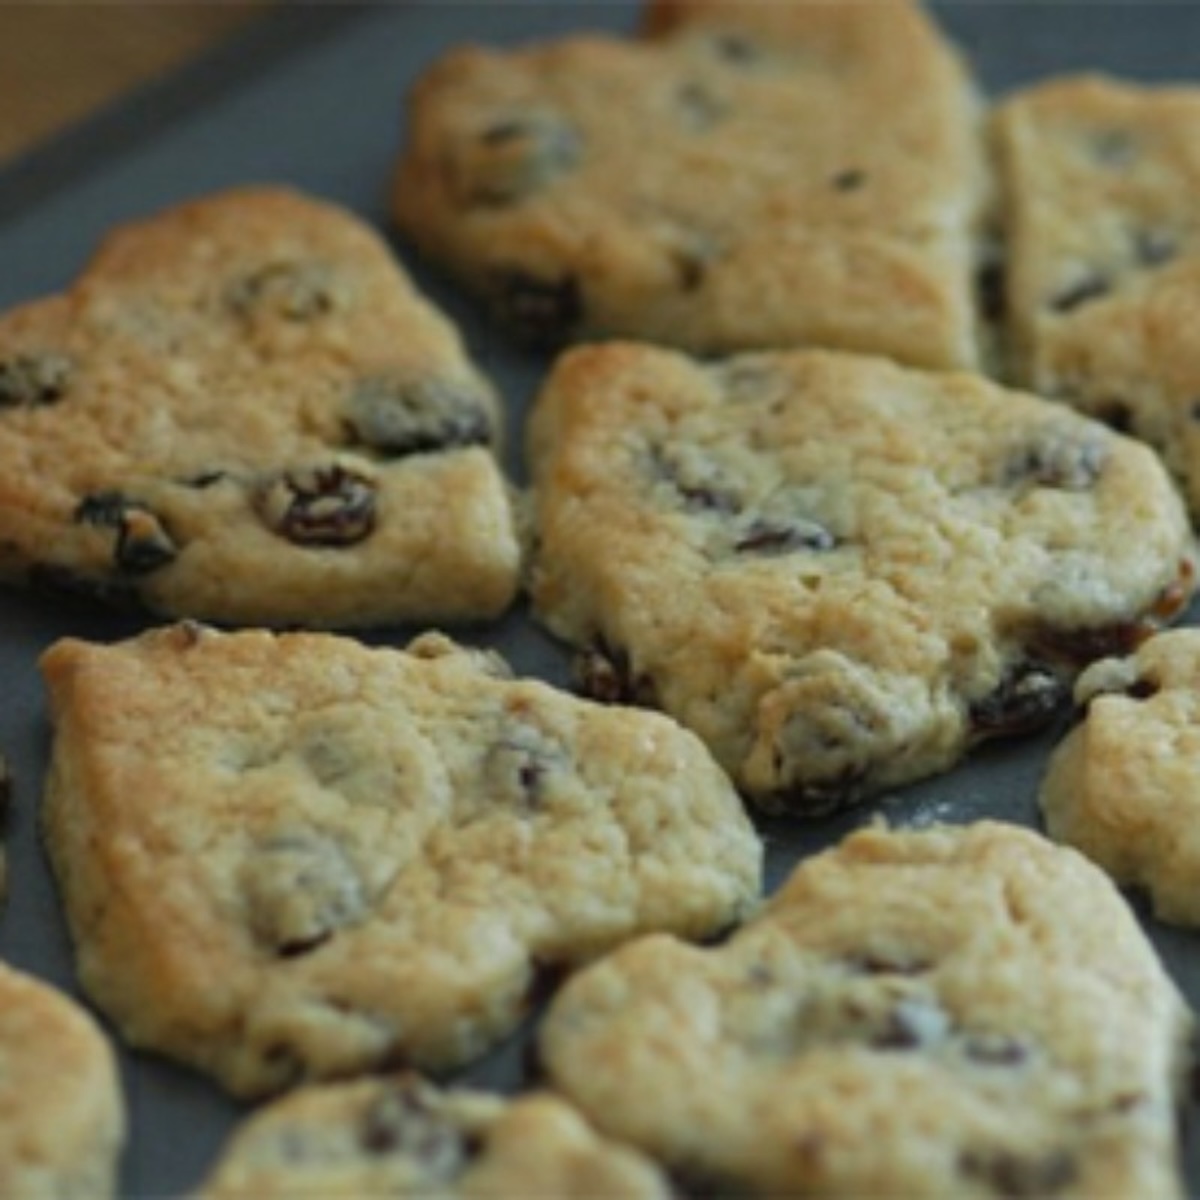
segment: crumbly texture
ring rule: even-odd
[[[414,244],[460,277],[521,339],[541,346],[614,333],[707,353],[813,344],[887,354],[919,365],[971,367],[979,361],[973,302],[975,238],[986,204],[977,102],[955,55],[914,2],[879,0],[873,3],[718,3],[656,5],[640,41],[585,36],[508,52],[456,49],[422,76],[411,95],[407,146],[394,185],[394,214]]]
[[[710,936],[737,921],[757,900],[762,849],[729,782],[693,736],[659,715],[592,705],[533,681],[506,678],[500,660],[428,634],[402,653],[325,635],[220,634],[186,623],[110,647],[60,641],[42,660],[57,729],[44,820],[86,988],[132,1044],[159,1050],[211,1073],[235,1093],[251,1094],[397,1062],[441,1070],[471,1059],[516,1025],[547,972],[570,968],[643,931],[668,930],[690,938]]]
[[[761,915],[720,948],[698,949],[661,936],[639,940],[573,978],[555,1000],[541,1031],[541,1052],[551,1080],[604,1132],[637,1145],[699,1184],[698,1194],[945,1197],[1181,1197],[1174,1101],[1185,1063],[1191,1016],[1116,890],[1087,860],[1024,829],[986,823],[901,833],[875,827],[802,864]]]
[[[198,200],[112,233],[71,290],[0,317],[0,577],[115,600],[134,598],[155,611],[237,623],[347,626],[433,618],[451,620],[495,616],[509,604],[516,586],[520,559],[506,487],[490,448],[498,428],[497,398],[467,358],[454,329],[417,294],[379,237],[346,211],[281,189],[247,189]]]
[[[118,1156],[125,1137],[125,1119],[115,1060],[108,1043],[92,1019],[72,1001],[45,984],[0,963],[0,1194],[8,1200],[102,1200],[115,1194]]]
[[[1194,199],[1200,190],[1200,88],[1149,89],[1096,77],[1055,81],[1019,94],[998,111],[995,130],[1008,226],[1007,309],[1015,375],[1042,395],[1066,401],[1150,442],[1161,452],[1186,489],[1194,516],[1200,514],[1200,344],[1193,333],[1200,325],[1200,212]]]
[[[249,1119],[235,1135],[197,1200],[233,1200],[238,1197],[272,1198],[354,1196],[437,1197],[442,1200],[494,1197],[558,1198],[562,1200],[670,1200],[674,1194],[662,1173],[638,1152],[597,1136],[566,1103],[547,1095],[528,1095],[514,1100],[467,1090],[442,1091],[410,1074],[374,1080],[299,1089]]]
[[[1159,919],[1185,925],[1200,926],[1200,630],[1186,629],[1157,635],[1129,658],[1100,661],[1079,677],[1074,694],[1084,718],[1055,751],[1042,786],[1040,800],[1050,835],[1077,848],[1110,873],[1119,883],[1147,888]]]
[[[1076,666],[1136,642],[1156,621],[1178,610],[1191,592],[1191,538],[1182,504],[1150,450],[1062,407],[967,376],[916,372],[876,359],[811,351],[741,357],[710,365],[650,347],[615,344],[576,350],[559,361],[537,404],[531,427],[539,543],[531,585],[537,612],[556,634],[581,648],[580,681],[594,695],[659,706],[699,734],[742,789],[764,807],[815,813],[947,768],[980,738],[1023,731],[1046,721],[1065,699]]]

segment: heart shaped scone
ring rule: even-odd
[[[246,188],[195,201],[111,234],[72,289],[0,317],[0,576],[115,599],[133,598],[155,611],[240,623],[358,626],[417,619],[457,620],[495,616],[509,604],[517,583],[519,552],[506,485],[491,450],[500,423],[494,392],[468,360],[456,333],[415,291],[380,238],[344,210],[283,190]]]

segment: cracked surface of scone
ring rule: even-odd
[[[654,6],[643,38],[578,37],[509,52],[470,48],[451,53],[422,76],[411,96],[408,142],[394,184],[393,212],[412,241],[480,294],[495,316],[525,340],[542,346],[601,335],[629,336],[707,353],[810,344],[880,353],[925,366],[975,366],[978,357],[973,300],[975,238],[987,201],[975,96],[954,53],[910,0],[869,3],[716,3]]]
[[[1147,448],[1067,409],[966,375],[922,373],[876,359],[814,351],[742,356],[712,365],[646,346],[614,344],[576,349],[559,360],[538,401],[529,427],[539,544],[530,584],[537,613],[555,633],[582,649],[580,683],[594,696],[659,706],[701,736],[742,790],[763,807],[814,814],[952,766],[975,740],[1034,727],[1056,712],[1079,665],[1131,645],[1184,603],[1192,588],[1192,541],[1183,507],[1160,463]]]
[[[661,1171],[638,1152],[598,1136],[565,1102],[549,1095],[526,1095],[515,1099],[462,1089],[442,1091],[412,1074],[299,1089],[255,1114],[235,1133],[198,1200],[346,1196],[463,1197],[559,1198],[563,1200],[670,1200],[675,1194]]]
[[[284,189],[235,190],[191,202],[111,233],[70,290],[0,316],[0,577],[115,599],[134,597],[154,611],[239,623],[337,626],[492,617],[508,606],[516,586],[519,558],[507,489],[489,445],[498,433],[498,406],[491,387],[468,361],[457,333],[413,288],[378,235],[346,211]]]
[[[937,827],[918,832],[864,831],[800,866],[763,912],[720,948],[698,949],[659,935],[633,942],[567,982],[542,1025],[540,1048],[549,1077],[603,1132],[641,1147],[712,1194],[945,1197],[1175,1197],[1184,1194],[1178,1173],[1175,1092],[1183,1084],[1191,1016],[1114,887],[1081,856],[1025,830],[987,822],[964,828]]]
[[[994,123],[1008,228],[1007,314],[1014,372],[1020,382],[1124,428],[1154,445],[1184,484],[1194,516],[1200,513],[1200,341],[1200,213],[1194,200],[1200,189],[1200,88],[1145,88],[1095,76],[1052,82],[1019,94],[1000,109]]]
[[[1050,835],[1085,853],[1122,884],[1147,888],[1159,919],[1185,925],[1200,926],[1200,630],[1190,628],[1162,633],[1144,643],[1133,656],[1094,663],[1076,682],[1075,699],[1085,716],[1055,751],[1041,788],[1040,801]]]
[[[42,660],[57,731],[44,815],[48,843],[67,909],[83,985],[133,1044],[159,1050],[211,1073],[237,1094],[267,1093],[298,1082],[401,1062],[437,1070],[465,1062],[516,1026],[543,971],[573,967],[632,936],[655,929],[700,939],[735,924],[759,897],[762,849],[733,788],[696,738],[662,716],[590,704],[535,681],[507,678],[501,660],[429,633],[404,652],[371,648],[331,635],[222,634],[186,623],[110,647],[60,641]]]
[[[94,1200],[115,1195],[118,1156],[125,1136],[125,1118],[115,1059],[110,1046],[92,1018],[66,996],[35,979],[0,962],[0,1194],[8,1200]]]

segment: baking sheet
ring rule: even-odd
[[[636,6],[628,3],[443,3],[283,10],[183,73],[134,97],[0,173],[0,308],[37,296],[67,284],[108,226],[199,193],[252,181],[289,182],[338,201],[385,228],[387,180],[400,137],[401,96],[416,73],[442,50],[465,39],[504,45],[581,29],[628,30],[636,22]],[[36,818],[50,739],[36,657],[60,635],[112,640],[136,633],[149,619],[0,590],[0,748],[15,769],[15,795],[9,832],[10,900],[0,920],[0,957],[75,993],[68,940],[38,836]],[[1030,1],[964,3],[934,6],[993,94],[1050,73],[1100,68],[1145,80],[1200,79],[1200,3]],[[148,1055],[121,1054],[133,1132],[122,1173],[122,1196],[179,1194],[198,1183],[242,1109],[199,1076]],[[949,775],[902,791],[888,809],[898,823],[975,820],[986,815],[1036,825],[1035,793],[1046,757],[1062,728],[1038,738],[987,748]],[[512,350],[453,289],[404,256],[424,288],[460,321],[475,356],[500,384],[510,402],[509,468],[521,479],[520,422],[547,362]],[[519,671],[566,683],[568,656],[518,610],[493,627],[466,632],[464,639],[501,648]],[[771,887],[801,858],[871,817],[874,807],[808,825],[780,820],[762,822]],[[1200,1007],[1200,936],[1157,926],[1134,899],[1148,929],[1184,991]],[[520,1082],[527,1029],[455,1078],[510,1089]],[[1187,1136],[1186,1165],[1191,1193],[1200,1195],[1200,1135]],[[402,645],[413,631],[392,628],[365,640]]]

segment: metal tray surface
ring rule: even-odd
[[[253,181],[285,181],[343,203],[386,230],[386,185],[401,136],[403,95],[418,72],[445,48],[466,40],[506,45],[581,29],[629,30],[637,19],[632,3],[494,2],[280,10],[234,42],[0,172],[0,308],[53,291],[69,282],[105,230],[117,222],[216,188]],[[14,802],[9,831],[10,898],[0,920],[0,957],[77,995],[68,938],[38,833],[37,814],[51,736],[36,659],[55,639],[68,634],[107,642],[137,632],[152,620],[0,589],[0,748],[14,768]],[[1101,69],[1148,81],[1200,79],[1200,4],[1190,0],[1167,3],[985,2],[933,6],[993,94],[1050,73]],[[198,1185],[243,1108],[202,1077],[154,1057],[121,1051],[132,1131],[121,1180],[121,1195],[176,1195]],[[987,816],[1036,826],[1035,789],[1061,727],[1029,740],[986,748],[949,775],[907,789],[890,800],[887,810],[896,823],[965,822]],[[396,246],[424,288],[461,323],[474,354],[504,390],[510,406],[509,469],[521,480],[520,427],[547,362],[515,351],[480,319],[477,309]],[[518,671],[566,684],[568,656],[519,609],[498,624],[459,635],[505,652]],[[762,820],[771,888],[804,856],[830,844],[877,812],[877,805],[814,823]],[[1200,945],[1192,934],[1159,926],[1136,895],[1131,899],[1173,974],[1196,1006],[1200,1008]],[[528,1026],[456,1079],[510,1090],[520,1084]],[[1186,1171],[1191,1194],[1200,1194],[1200,1135],[1186,1137]],[[365,636],[372,643],[402,645],[414,630],[392,628]]]

